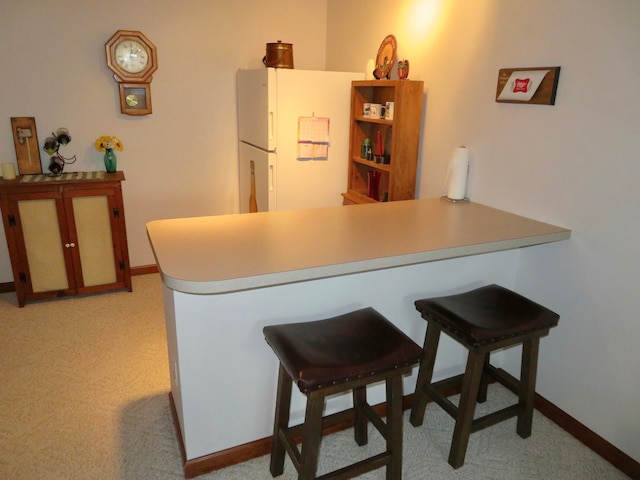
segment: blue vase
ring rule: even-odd
[[[104,156],[104,161],[106,172],[111,173],[115,173],[117,168],[117,158],[112,148],[106,148]]]

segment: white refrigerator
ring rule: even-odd
[[[240,213],[249,212],[249,202],[251,191],[251,162],[254,166],[257,207],[258,212],[342,205],[341,193],[347,190],[347,178],[351,81],[364,79],[364,73],[315,71],[289,69],[263,68],[254,70],[239,70],[237,74],[237,100],[238,112]],[[328,146],[319,157],[311,159],[300,152],[304,138],[299,135],[299,124],[305,129],[311,124],[309,119],[317,119],[323,130],[328,123]]]

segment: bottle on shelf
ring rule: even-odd
[[[362,141],[360,158],[368,160],[372,160],[372,147],[370,138],[366,138]]]
[[[255,173],[255,165],[253,159],[250,162],[250,173],[251,177],[250,186],[249,211],[252,213],[258,212],[256,196]]]
[[[377,201],[379,200],[379,187],[381,172],[377,170],[369,170],[368,173],[368,197]]]

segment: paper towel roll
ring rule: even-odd
[[[454,200],[460,200],[465,198],[466,194],[467,181],[469,165],[469,152],[467,148],[463,147],[459,147],[454,150],[451,161],[450,167],[448,191],[447,198]]]
[[[370,58],[367,62],[366,66],[365,75],[365,80],[374,80],[374,76],[373,73],[375,69],[375,60]]]
[[[3,179],[8,180],[12,180],[16,178],[16,175],[14,165],[11,163],[2,163],[1,166],[1,170]]]

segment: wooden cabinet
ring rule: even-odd
[[[109,173],[94,172],[101,175],[95,179],[80,179],[58,180],[39,176],[41,181],[24,183],[21,176],[11,181],[0,180],[0,202],[18,302],[21,307],[30,300],[96,292],[115,289],[126,289],[131,291],[131,280],[121,183],[124,179],[123,172]]]
[[[422,113],[424,83],[420,81],[403,80],[352,81],[348,190],[343,195],[343,205],[384,201],[415,199],[415,188]],[[393,119],[364,117],[365,104],[378,104],[384,107],[389,102],[393,102]],[[377,160],[362,158],[362,144],[365,139],[370,139],[373,155],[378,155],[380,147],[383,155]],[[377,182],[377,194],[371,187],[370,181]]]

